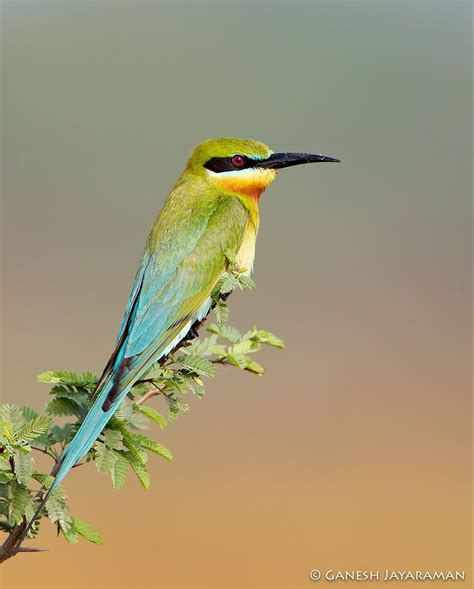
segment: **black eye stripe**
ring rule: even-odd
[[[259,161],[253,159],[242,156],[244,160],[244,165],[236,166],[233,164],[232,159],[233,156],[229,157],[214,157],[208,160],[204,165],[204,167],[214,172],[219,173],[227,171],[241,170],[254,167]]]

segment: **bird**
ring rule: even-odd
[[[259,227],[259,199],[281,169],[302,164],[322,162],[337,162],[341,160],[319,154],[288,152],[276,153],[260,141],[236,138],[215,138],[202,142],[193,150],[184,170],[171,191],[151,230],[137,270],[114,349],[95,388],[93,403],[78,430],[60,457],[53,472],[54,480],[42,497],[39,507],[23,533],[24,539],[49,498],[71,469],[91,448],[134,384],[158,361],[182,343],[196,324],[204,320],[212,308],[211,294],[216,284],[229,267],[229,259],[234,259],[236,267],[243,273],[250,274],[254,261],[256,239]]]

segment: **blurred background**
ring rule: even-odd
[[[153,220],[195,144],[214,135],[258,138],[277,150],[315,151],[343,159],[341,164],[286,169],[261,199],[262,220],[255,269],[256,291],[231,297],[231,322],[244,329],[256,324],[284,338],[287,349],[264,352],[267,373],[261,378],[228,370],[209,383],[205,400],[190,399],[192,411],[157,437],[175,453],[172,464],[152,457],[152,489],[145,493],[131,475],[120,493],[91,467],[72,473],[65,483],[75,515],[91,523],[105,535],[105,545],[68,545],[45,524],[40,543],[49,552],[15,557],[1,569],[3,587],[297,588],[310,586],[309,569],[379,569],[464,570],[470,587],[470,364],[471,6],[469,2],[220,2],[2,1],[2,400],[44,408],[48,389],[34,381],[38,372],[57,369],[100,372],[112,349],[138,259]]]

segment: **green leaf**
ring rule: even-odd
[[[50,421],[49,417],[43,416],[37,416],[23,425],[17,430],[16,435],[17,440],[29,442],[34,440],[43,434],[47,432],[50,425]]]
[[[0,520],[0,530],[9,533],[11,532],[14,526],[14,525],[5,520]]]
[[[170,461],[173,459],[172,453],[164,446],[160,444],[148,437],[143,435],[137,434],[133,435],[135,441],[145,449],[157,454]]]
[[[120,405],[117,411],[115,412],[114,416],[109,424],[109,427],[113,422],[115,429],[121,429],[118,426],[119,423],[123,424],[127,422],[132,415],[133,409],[132,404],[125,399]]]
[[[137,412],[145,416],[149,419],[156,423],[163,429],[167,426],[167,422],[165,418],[157,411],[151,407],[134,404],[133,409]]]
[[[131,452],[127,451],[124,455],[130,465],[135,473],[139,481],[144,489],[149,489],[150,485],[150,476],[146,468],[142,462],[136,459],[135,455]]]
[[[32,470],[32,459],[30,454],[17,450],[14,453],[14,467],[16,478],[19,484],[26,487],[29,483]]]
[[[252,359],[248,358],[247,359],[247,363],[244,369],[248,371],[252,372],[258,375],[260,375],[264,374],[264,367],[260,364]]]
[[[103,439],[105,446],[110,449],[114,449],[118,450],[123,449],[123,438],[122,433],[118,430],[111,429],[107,428],[102,434],[100,439]]]
[[[214,312],[216,317],[217,323],[220,326],[226,325],[229,319],[229,309],[226,303],[222,302],[223,301],[218,301],[214,308]]]
[[[7,484],[11,482],[15,477],[13,473],[2,470],[0,470],[0,484]]]
[[[37,481],[43,485],[48,489],[54,481],[54,477],[51,475],[38,471],[34,471],[31,476]],[[62,487],[58,487],[58,489],[62,489]]]
[[[245,355],[239,354],[233,354],[232,352],[228,352],[226,355],[226,359],[228,360],[237,367],[243,370],[246,367],[248,359]]]
[[[200,339],[201,340],[196,339],[186,350],[191,354],[197,354],[203,356],[207,356],[218,355],[216,356],[224,355],[226,350],[225,346],[218,344],[218,337],[215,333],[209,337]]]
[[[31,408],[26,406],[22,406],[21,409],[22,414],[25,421],[30,421],[38,417],[38,413]]]
[[[196,355],[191,355],[185,354],[179,358],[179,361],[183,366],[185,368],[200,375],[207,376],[214,376],[216,372],[216,367],[208,360],[200,356]]]
[[[89,524],[77,518],[72,518],[71,527],[74,531],[85,539],[93,543],[98,544],[103,544],[103,537]]]
[[[127,427],[134,430],[145,430],[149,429],[149,422],[145,416],[137,412],[132,412],[130,416],[127,421]]]
[[[129,457],[130,453],[136,461],[144,465],[147,461],[148,457],[145,451],[136,443],[134,439],[134,435],[128,431],[123,423],[117,421],[116,424],[120,430],[122,434],[123,438],[123,445],[129,450],[123,454],[127,459],[130,463]]]
[[[19,406],[12,404],[13,405],[7,404],[2,404],[0,407],[0,419],[10,424],[15,425],[20,425],[23,421],[23,414],[21,409]]]
[[[217,334],[233,343],[236,343],[241,340],[241,335],[239,331],[235,328],[227,325],[223,326],[219,326],[212,324],[207,327],[207,331],[211,333]]]
[[[56,385],[51,389],[50,394],[58,398],[68,399],[77,404],[79,407],[88,405],[90,398],[90,393],[85,389],[67,386],[65,385]]]
[[[96,442],[94,445],[96,466],[99,473],[104,474],[110,474],[112,470],[117,459],[117,456],[115,452],[107,448],[105,444],[101,442]]]
[[[150,369],[150,370],[146,372],[143,378],[154,382],[159,382],[163,377],[165,372],[164,367],[157,363],[155,363]],[[141,391],[136,394],[142,394],[147,390]],[[135,385],[134,389],[137,387]],[[145,385],[146,387],[146,382]]]
[[[205,388],[202,382],[199,378],[195,377],[193,379],[189,379],[188,382],[189,389],[190,389],[192,393],[199,397],[203,396],[205,392]]]
[[[111,474],[113,485],[115,489],[121,489],[125,482],[127,476],[128,470],[128,462],[126,458],[120,452],[116,452],[116,459],[114,465],[113,465]]]
[[[152,367],[145,374],[143,378],[151,380],[156,381],[160,380],[163,377],[164,371],[163,367],[158,363],[156,363],[152,365]]]
[[[184,372],[176,372],[175,376],[171,379],[165,382],[169,389],[177,391],[182,394],[187,393],[189,389],[188,382],[190,375],[188,371],[184,368]]]
[[[230,351],[234,354],[245,354],[255,352],[261,348],[261,344],[255,341],[249,340],[245,340],[238,343],[233,346]]]
[[[239,285],[238,279],[232,274],[225,274],[222,278],[220,282],[219,289],[220,294],[226,294],[232,292],[233,289]]]
[[[254,326],[254,329],[243,336],[248,337],[260,343],[281,349],[283,349],[285,345],[283,341],[279,338],[270,332],[262,330],[257,330]]]
[[[62,529],[61,530],[63,534],[63,535],[70,544],[77,544],[79,541],[79,536],[71,523],[70,528]]]
[[[72,437],[74,427],[72,423],[67,423],[62,428],[56,425],[51,428],[50,431],[51,436],[54,442],[62,443],[67,441]]]
[[[247,370],[260,375],[264,373],[264,368],[259,364],[247,356],[243,354],[237,354],[230,351],[226,354],[226,358],[232,363],[240,369]]]
[[[185,404],[181,402],[173,396],[166,396],[165,399],[168,406],[168,418],[171,423],[175,422],[178,416],[181,411],[186,412],[189,410],[189,407]]]
[[[243,290],[254,290],[256,287],[255,283],[252,278],[251,279],[248,275],[240,274],[239,273],[238,279],[237,277],[239,287]]]
[[[47,413],[53,416],[75,416],[80,417],[82,416],[82,412],[78,405],[73,401],[69,399],[63,398],[55,398],[48,403],[46,407]]]
[[[66,496],[63,489],[60,487],[51,494],[46,503],[45,507],[48,518],[53,524],[58,524],[62,532],[69,531],[72,519],[66,502]]]
[[[67,371],[48,371],[38,375],[37,379],[39,382],[51,384],[59,384],[82,387],[88,387],[96,385],[98,378],[90,372],[85,372],[81,374]]]
[[[0,432],[2,439],[2,443],[15,443],[15,434],[14,425],[11,421],[0,419]]]
[[[34,510],[33,504],[33,499],[28,489],[14,482],[9,485],[8,490],[9,507],[8,514],[8,520],[10,524],[20,524],[25,516],[29,519],[33,516]]]

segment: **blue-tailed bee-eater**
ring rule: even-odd
[[[80,458],[86,455],[131,388],[154,364],[178,346],[196,322],[201,322],[211,310],[211,291],[229,266],[229,259],[235,259],[237,267],[249,273],[253,267],[256,239],[259,226],[259,198],[281,168],[315,162],[336,162],[340,160],[318,154],[296,153],[275,153],[262,143],[254,140],[231,138],[218,138],[203,142],[194,149],[185,168],[168,197],[152,228],[135,277],[115,348],[97,384],[94,403],[55,468],[54,480],[24,535],[40,512],[48,498]]]

